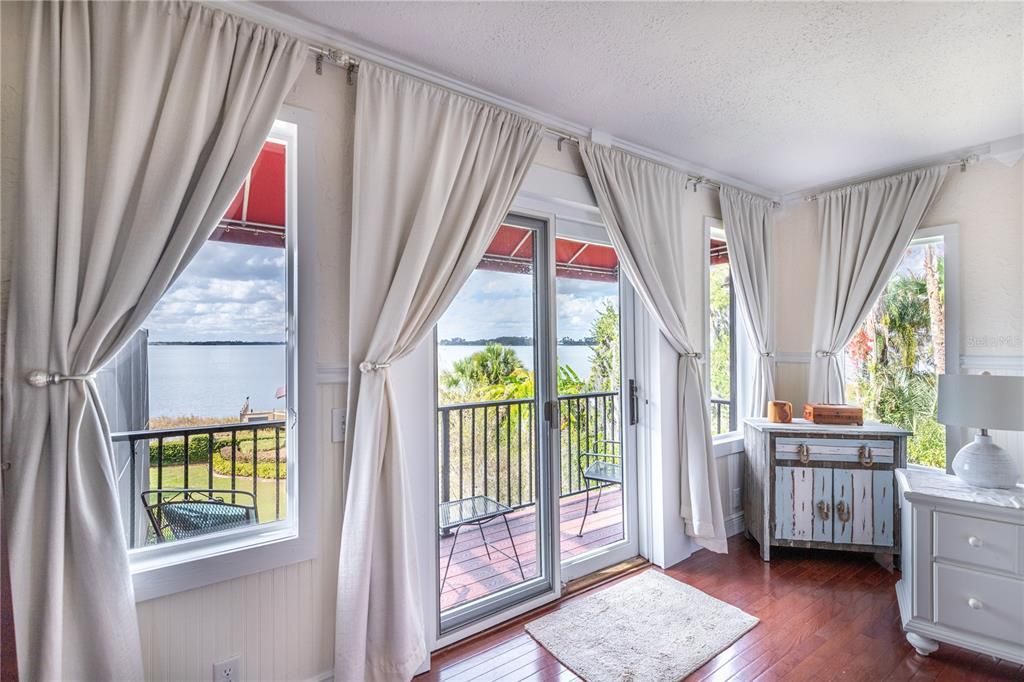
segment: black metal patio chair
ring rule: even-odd
[[[621,485],[623,480],[621,446],[621,442],[614,440],[598,440],[593,443],[595,451],[580,452],[577,463],[582,478],[586,487],[586,497],[584,514],[577,537],[582,537],[585,523],[589,510],[589,499],[592,482],[598,490],[598,497],[593,508],[596,514],[603,488],[616,484]]]
[[[139,494],[156,535],[156,541],[160,543],[167,540],[165,532],[169,531],[173,539],[179,540],[238,527],[259,524],[255,496],[252,492],[240,490],[162,488],[145,491]],[[237,497],[245,498],[250,504],[238,504]]]

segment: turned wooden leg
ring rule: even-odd
[[[936,651],[939,647],[939,642],[912,632],[908,632],[905,637],[919,655],[926,656]]]

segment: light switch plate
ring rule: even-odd
[[[331,412],[332,434],[332,442],[337,443],[343,442],[345,437],[346,423],[346,411],[341,408],[333,408]]]

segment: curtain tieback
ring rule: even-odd
[[[819,350],[815,352],[816,357],[821,358],[835,357],[839,353],[834,351],[829,351]]]
[[[685,352],[681,353],[682,357],[686,357],[698,359],[703,359],[703,353],[699,352]]]
[[[79,375],[64,375],[57,373],[52,373],[42,370],[35,370],[26,375],[26,382],[32,386],[41,388],[50,385],[56,385],[66,381],[91,381],[96,377],[95,373]]]
[[[390,362],[383,362],[365,361],[359,364],[359,369],[361,373],[369,373],[369,372],[382,370],[390,367]]]
[[[761,354],[760,352],[760,357],[765,358],[774,358],[776,353],[772,352],[762,352]]]

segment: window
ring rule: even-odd
[[[955,285],[955,268],[946,267],[954,253],[955,227],[919,231],[882,293],[846,348],[845,363],[847,402],[864,407],[866,418],[900,426],[914,432],[908,443],[908,463],[941,468],[946,467],[947,431],[936,419],[938,374],[957,372],[959,353],[946,345],[955,342],[955,312],[946,293]]]
[[[712,434],[716,436],[736,430],[738,422],[736,405],[737,353],[737,337],[735,297],[729,265],[729,254],[725,234],[719,221],[708,221],[707,234],[707,317],[706,322],[708,334],[707,359]]]
[[[110,420],[115,451],[118,497],[140,600],[308,558],[313,547],[308,522],[313,514],[299,514],[310,485],[299,486],[300,440],[298,412],[299,366],[297,237],[299,218],[310,213],[297,198],[298,160],[312,159],[309,139],[298,140],[306,115],[286,108],[219,225],[153,310],[141,328],[98,378],[98,391]],[[178,567],[183,561],[207,561],[200,571],[182,571]],[[225,556],[231,551],[252,549],[256,553],[242,561]],[[304,443],[311,429],[302,424]]]

